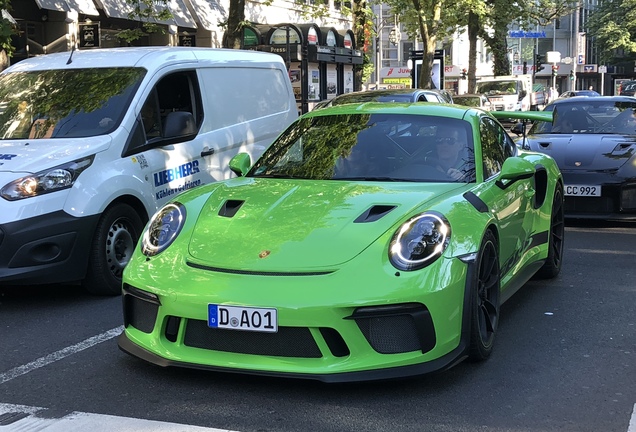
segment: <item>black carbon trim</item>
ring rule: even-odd
[[[246,370],[233,368],[201,365],[169,360],[156,355],[138,346],[128,339],[124,331],[118,338],[118,347],[125,353],[161,367],[180,367],[201,370],[229,373],[236,373],[251,375],[315,380],[328,383],[351,382],[371,381],[395,379],[426,374],[446,370],[454,366],[466,358],[466,344],[462,341],[459,346],[446,355],[432,361],[415,365],[356,372],[351,372],[331,374],[298,374],[283,372],[277,372]]]
[[[488,207],[485,202],[481,200],[478,196],[471,191],[469,191],[465,193],[464,192],[463,196],[475,209],[482,213],[486,213],[489,211]]]
[[[254,271],[243,270],[223,268],[201,265],[187,261],[186,264],[190,267],[202,270],[209,271],[232,274],[261,276],[317,276],[332,274],[334,271],[299,272],[276,272]]]

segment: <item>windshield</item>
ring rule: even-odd
[[[529,134],[606,134],[636,135],[636,102],[617,102],[607,101],[600,98],[602,100],[594,99],[572,103],[554,104],[545,108],[546,111],[554,111],[554,123],[538,122],[531,127]]]
[[[109,133],[116,129],[123,117],[146,71],[139,68],[90,68],[7,73],[0,76],[0,139],[29,139],[90,137]]]
[[[398,114],[346,114],[299,119],[272,144],[250,170],[246,177],[267,177],[324,180],[401,181],[424,182],[471,182],[475,180],[474,147],[470,125],[467,121],[442,117]]]
[[[518,93],[518,86],[519,82],[512,80],[502,80],[500,81],[496,81],[478,82],[476,88],[476,93],[481,93],[489,95],[495,95],[514,94]]]

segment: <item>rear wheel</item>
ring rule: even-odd
[[[493,347],[500,314],[500,271],[497,242],[495,236],[490,230],[486,232],[477,259],[477,272],[471,288],[470,299],[470,340],[469,357],[471,361],[482,361],[489,357]]]
[[[129,205],[118,203],[109,208],[102,214],[95,231],[89,259],[89,264],[86,277],[83,282],[83,287],[89,292],[96,295],[117,295],[121,293],[123,271],[130,259],[143,228],[143,222],[135,210]]]
[[[562,264],[564,241],[565,226],[564,221],[564,211],[563,192],[562,187],[558,186],[555,190],[552,207],[548,255],[544,264],[535,275],[537,279],[546,279],[555,278],[560,272]]]

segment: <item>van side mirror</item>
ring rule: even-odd
[[[229,165],[230,170],[238,176],[244,176],[248,172],[251,165],[251,159],[249,153],[239,153],[230,160]]]
[[[175,111],[168,114],[165,120],[164,127],[164,133],[163,135],[165,139],[178,138],[183,138],[196,135],[197,131],[194,117],[191,112],[181,111]]]
[[[525,90],[521,90],[519,94],[519,101],[520,101],[524,98],[526,97],[527,93],[527,91]]]

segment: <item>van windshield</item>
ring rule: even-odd
[[[515,94],[518,93],[518,81],[506,81],[502,80],[500,81],[495,81],[477,82],[476,89],[476,93],[480,93],[488,95],[488,96],[497,95]]]
[[[115,130],[121,121],[146,71],[141,68],[90,68],[7,73],[0,76],[0,139],[6,140],[11,139],[78,138],[107,134]]]

